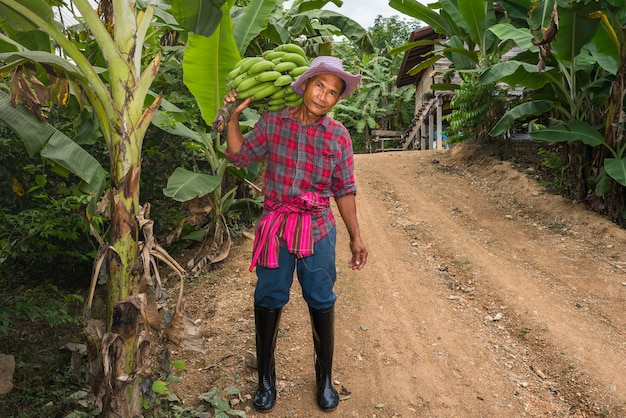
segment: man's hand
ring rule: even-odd
[[[237,120],[238,122],[239,115],[244,109],[248,107],[251,101],[251,97],[244,100],[236,107],[230,112],[230,116],[229,121]],[[235,103],[237,100],[237,95],[236,90],[233,89],[231,92],[227,93],[223,101],[224,106],[229,103]]]
[[[352,258],[347,265],[353,270],[361,270],[365,265],[367,261],[367,256],[368,254],[366,249],[360,238],[354,240],[350,242],[350,247],[352,254]]]
[[[235,153],[239,151],[244,142],[244,138],[241,132],[239,122],[239,114],[250,104],[251,100],[250,98],[245,99],[242,103],[237,102],[236,91],[234,90],[226,94],[224,98],[224,107],[221,109],[229,108],[228,112],[227,139],[227,152]]]

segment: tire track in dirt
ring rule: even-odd
[[[596,316],[583,316],[563,291],[564,284],[553,282],[556,276],[579,277],[589,271],[588,260],[575,260],[552,241],[562,239],[543,232],[539,240],[532,237],[533,230],[510,214],[513,208],[496,206],[463,176],[443,171],[430,160],[448,158],[447,154],[408,153],[357,156],[357,178],[360,183],[358,201],[363,234],[371,252],[366,279],[355,277],[353,282],[363,289],[360,298],[364,304],[381,304],[386,307],[377,311],[363,310],[363,320],[374,317],[381,332],[368,343],[388,354],[399,347],[403,361],[395,360],[396,372],[379,359],[377,377],[383,384],[377,385],[376,392],[384,394],[383,398],[397,400],[399,414],[426,409],[428,416],[509,416],[557,414],[600,413],[608,406],[624,406],[624,360],[623,327],[608,330],[617,337],[607,338],[598,329]],[[468,276],[464,287],[473,288],[468,309],[460,311],[451,309],[455,279],[449,277],[450,268]],[[506,320],[489,327],[484,324],[484,315],[501,310]],[[430,258],[431,268],[414,268]],[[418,237],[398,233],[398,226]],[[529,197],[517,192],[518,204]],[[619,287],[618,276],[614,275],[609,280]],[[397,159],[397,164],[380,162],[385,159]],[[541,213],[542,216],[561,216],[557,213]],[[430,163],[438,169],[425,169]]]

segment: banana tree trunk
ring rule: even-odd
[[[135,0],[112,0],[112,15],[105,18],[114,23],[114,34],[109,33],[110,26],[105,25],[87,0],[71,0],[79,11],[99,46],[107,65],[109,81],[107,85],[82,53],[64,34],[54,21],[51,7],[43,0],[0,0],[0,4],[22,17],[34,27],[46,32],[76,65],[80,71],[76,81],[88,99],[100,124],[110,155],[110,194],[111,230],[109,243],[106,249],[108,270],[106,321],[88,320],[86,335],[93,392],[102,417],[141,417],[141,378],[150,372],[148,367],[150,327],[147,313],[148,309],[147,285],[140,280],[143,267],[139,257],[140,230],[138,221],[141,151],[144,135],[161,101],[160,95],[149,107],[144,108],[147,92],[158,72],[160,61],[158,56],[141,72],[141,58],[145,36],[153,16],[153,9],[149,6],[145,12],[137,11]]]
[[[114,250],[109,252],[108,269],[106,332],[103,339],[93,349],[105,354],[102,362],[104,379],[100,383],[100,387],[94,387],[96,393],[102,394],[102,417],[132,417],[141,415],[141,383],[144,376],[149,373],[150,325],[147,319],[147,285],[141,283],[143,268],[139,255],[140,228],[138,224],[142,143],[147,128],[160,104],[160,97],[144,110],[144,102],[148,88],[157,74],[160,62],[158,56],[142,74],[140,70],[140,60],[144,35],[152,14],[137,14],[133,0],[113,0],[115,30],[114,40],[116,48],[107,60],[110,77],[110,89],[115,115],[100,113],[100,124],[108,124],[111,186],[110,193],[111,227],[109,243]]]

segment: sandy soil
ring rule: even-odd
[[[449,151],[411,151],[356,155],[357,199],[362,235],[369,251],[369,263],[360,273],[347,269],[349,256],[347,235],[338,214],[338,261],[339,267],[334,380],[343,399],[336,413],[321,413],[315,404],[312,342],[308,312],[296,280],[290,302],[284,310],[277,347],[278,403],[272,417],[561,417],[626,417],[626,231],[575,203],[550,194],[537,185],[531,171],[524,172],[499,159],[475,154],[471,146],[456,147]],[[187,407],[200,405],[199,395],[216,386],[222,389],[232,385],[241,390],[240,400],[232,396],[234,407],[253,417],[250,398],[256,388],[256,372],[245,364],[249,353],[254,353],[254,327],[252,297],[256,275],[248,272],[251,240],[241,239],[225,262],[192,283],[187,295],[187,311],[196,318],[205,341],[206,354],[180,350],[172,352],[172,360],[185,359],[187,367],[180,383],[172,387]]]

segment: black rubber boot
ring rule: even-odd
[[[317,401],[320,408],[325,411],[330,412],[336,409],[339,403],[339,396],[333,385],[332,378],[332,370],[334,347],[334,305],[329,308],[324,310],[317,310],[309,308],[312,325],[315,356],[315,363],[317,394]]]
[[[278,330],[282,308],[261,308],[255,306],[255,318],[256,344],[258,375],[258,388],[253,398],[253,405],[256,410],[260,412],[269,412],[275,407],[276,401],[276,385],[275,362],[274,354]]]

